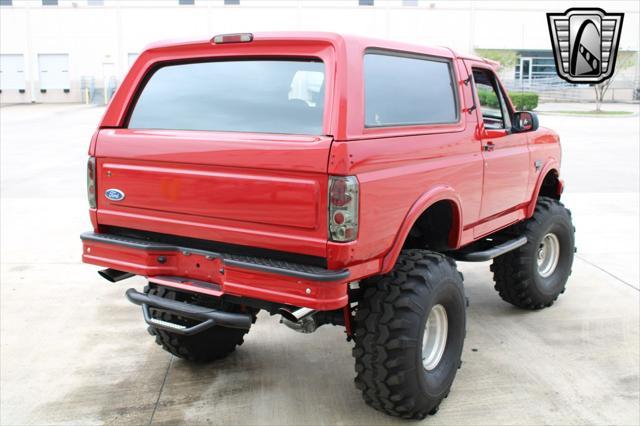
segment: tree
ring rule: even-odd
[[[618,56],[615,69],[613,75],[608,79],[601,83],[592,85],[595,91],[596,109],[597,113],[601,111],[601,105],[603,102],[606,94],[612,83],[621,70],[630,68],[638,60],[638,52],[618,52]]]

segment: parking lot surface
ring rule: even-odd
[[[368,408],[353,385],[351,347],[340,328],[325,326],[312,335],[301,335],[278,324],[278,318],[262,314],[238,351],[227,359],[207,365],[193,366],[162,351],[146,332],[140,309],[124,300],[126,288],[145,285],[140,277],[111,285],[96,274],[97,268],[80,263],[80,233],[90,229],[85,191],[86,154],[90,137],[104,109],[79,105],[17,105],[0,108],[1,227],[0,268],[0,421],[1,425],[36,424],[289,424],[407,424]],[[463,363],[450,394],[436,416],[425,419],[424,424],[638,424],[640,420],[639,151],[640,120],[635,106],[614,106],[637,112],[631,117],[570,117],[541,115],[540,122],[560,133],[564,151],[563,173],[567,189],[562,201],[573,211],[578,251],[567,290],[552,308],[537,312],[523,312],[502,301],[494,291],[488,263],[459,264],[470,300]]]

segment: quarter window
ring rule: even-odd
[[[388,54],[370,53],[364,57],[365,104],[365,127],[372,127],[451,123],[458,121],[458,112],[450,60],[410,56],[397,56]]]

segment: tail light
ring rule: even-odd
[[[348,242],[357,239],[358,225],[359,185],[355,176],[329,176],[329,239],[333,241],[342,242]]]
[[[96,166],[95,157],[89,157],[87,164],[87,192],[88,200],[90,208],[95,209],[96,207]]]

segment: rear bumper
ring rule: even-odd
[[[185,290],[216,296],[227,294],[323,310],[337,309],[346,305],[348,300],[347,290],[350,274],[348,269],[336,271],[283,261],[199,250],[113,235],[88,232],[81,235],[83,246],[83,262],[116,269],[147,277],[153,282]]]

